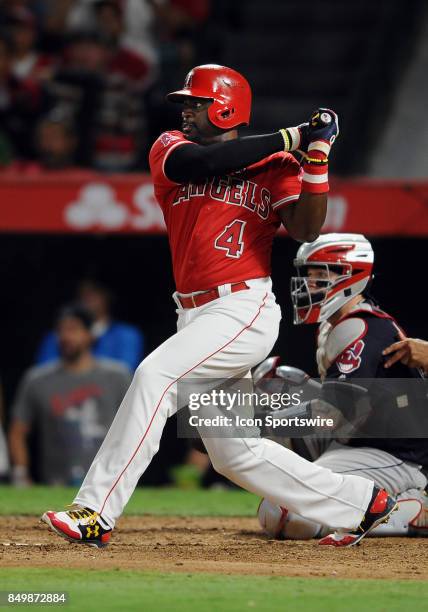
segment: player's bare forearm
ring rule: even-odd
[[[9,445],[11,460],[13,465],[29,467],[29,455],[27,443],[27,437],[29,430],[28,426],[20,421],[16,420],[12,422],[9,432]]]
[[[11,483],[16,486],[29,486],[31,483],[31,479],[29,471],[30,464],[29,451],[27,443],[27,438],[29,431],[29,425],[19,420],[14,420],[10,428],[9,435],[9,444],[12,467],[11,472]]]
[[[281,209],[278,211],[283,224],[292,238],[299,241],[306,242],[312,242],[318,237],[326,217],[327,207],[327,193],[317,194],[306,192],[302,192],[298,201]]]

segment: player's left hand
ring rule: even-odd
[[[309,139],[309,128],[310,130],[309,122],[306,122],[293,127],[284,128],[280,130],[284,140],[284,150],[288,152],[292,151],[296,151],[302,154],[306,154],[310,140]]]
[[[328,156],[329,153],[332,146],[339,134],[339,123],[338,116],[333,110],[325,108],[320,108],[313,112],[309,121],[309,129],[308,127],[307,137],[309,141],[308,151],[313,150],[320,150]]]

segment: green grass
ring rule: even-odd
[[[138,488],[135,492],[125,510],[125,514],[132,515],[142,515],[146,514],[188,516],[255,516],[258,500],[254,495],[240,490],[213,491],[209,490],[185,490],[170,488]],[[56,487],[45,487],[37,486],[25,489],[21,489],[5,486],[0,486],[0,515],[38,515],[49,509],[61,509],[67,504],[72,503],[76,490],[72,488]]]
[[[332,578],[292,578],[260,576],[123,571],[119,568],[108,570],[82,570],[59,568],[33,568],[25,560],[22,568],[0,568],[0,591],[8,590],[29,592],[66,591],[70,599],[64,610],[92,612],[119,610],[192,612],[239,612],[243,610],[305,612],[402,612],[402,610],[425,611],[428,598],[428,583],[412,581],[345,580]],[[197,516],[254,516],[258,501],[256,497],[242,491],[215,491],[143,488],[137,490],[127,508],[127,514],[136,515],[147,514]],[[75,490],[63,488],[33,487],[29,489],[18,489],[0,486],[0,514],[40,514],[49,507],[59,508],[72,501]],[[36,609],[59,609],[60,606],[40,606]]]
[[[69,604],[63,608],[67,611],[82,610],[86,612],[105,610],[131,610],[189,612],[213,611],[236,612],[244,610],[271,611],[282,610],[293,612],[332,612],[336,611],[357,612],[392,612],[406,610],[417,612],[425,610],[428,596],[428,583],[403,581],[390,582],[371,580],[354,581],[316,578],[312,579],[253,576],[185,574],[160,574],[132,571],[61,570],[57,569],[0,569],[1,589],[28,591],[67,591],[69,595]],[[45,609],[44,605],[36,609]]]

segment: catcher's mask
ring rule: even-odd
[[[355,296],[363,292],[372,275],[374,255],[371,245],[364,236],[356,234],[328,234],[320,236],[315,242],[302,244],[298,251],[294,264],[298,275],[291,278],[291,295],[293,306],[295,324],[308,323],[317,323],[327,319]]]

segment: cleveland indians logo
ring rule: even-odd
[[[364,340],[358,340],[355,344],[344,351],[336,361],[337,366],[340,372],[344,374],[348,374],[356,370],[360,367],[361,363],[361,354],[365,346]]]

